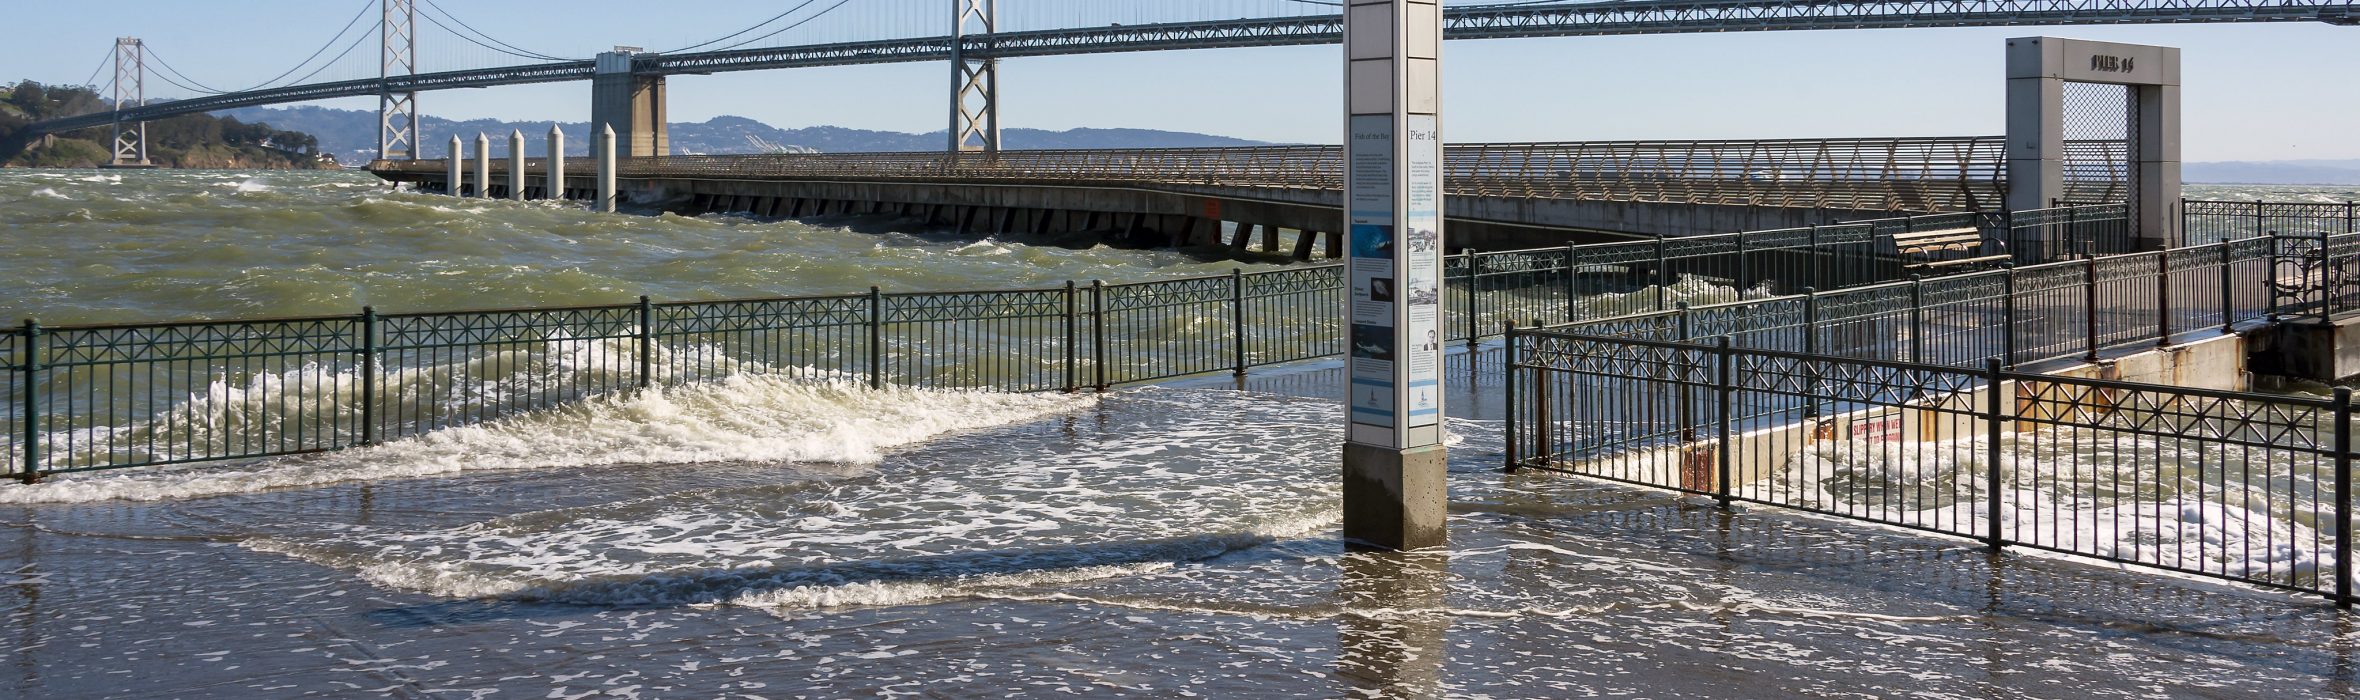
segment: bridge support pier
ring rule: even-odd
[[[517,201],[526,200],[526,173],[525,142],[521,130],[513,129],[509,142],[509,152],[508,171],[509,185],[508,198]]]
[[[465,185],[463,178],[464,146],[461,138],[455,134],[450,137],[448,154],[445,160],[448,167],[446,194],[455,197],[465,196]]]
[[[618,134],[617,157],[630,158],[669,155],[669,146],[667,121],[668,114],[665,77],[661,75],[641,75],[633,72],[634,51],[616,51],[598,54],[593,80],[592,121],[594,128],[601,125],[614,128]]]
[[[593,210],[612,214],[617,209],[616,160],[616,136],[611,126],[600,126],[594,137],[594,153],[597,163],[596,199]]]
[[[479,198],[489,198],[491,186],[489,159],[490,147],[487,135],[480,133],[474,143],[475,151],[473,156],[474,178],[476,185],[475,196]]]
[[[547,179],[544,194],[547,199],[567,200],[565,137],[560,128],[553,124],[547,136]]]

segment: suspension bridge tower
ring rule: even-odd
[[[116,40],[113,59],[114,71],[113,92],[114,108],[113,133],[109,168],[154,168],[148,157],[145,121],[127,122],[124,111],[144,105],[144,43],[137,37],[123,37]]]
[[[417,72],[416,0],[381,0],[380,138],[377,157],[386,160],[417,160],[421,139],[416,90],[406,87],[396,90],[394,78],[414,76]]]

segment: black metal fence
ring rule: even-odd
[[[11,476],[301,454],[397,439],[638,387],[685,384],[734,375],[784,373],[869,384],[1013,391],[1074,391],[1330,356],[1343,350],[1341,267],[1327,265],[1154,282],[966,292],[884,293],[731,301],[462,312],[45,328],[31,322],[0,334],[0,415]],[[1749,346],[1941,363],[1997,356],[2021,362],[2255,317],[2275,309],[2298,313],[2348,308],[2360,299],[2303,286],[2339,278],[2360,256],[2352,241],[2313,239],[2325,258],[2283,239],[2248,240],[2149,254],[1896,282],[1914,271],[1895,239],[1910,233],[1996,227],[1991,215],[1956,214],[1721,235],[1449,256],[1443,289],[1450,338],[1470,342],[1499,335],[1508,323],[1559,323],[1652,314],[1637,321],[1690,330],[1681,337],[1741,336]],[[2310,277],[2284,270],[2297,258],[2321,260]]]
[[[2206,243],[2278,235],[2294,236],[2313,235],[2320,232],[2341,233],[2360,232],[2360,203],[2350,202],[2334,203],[2312,202],[2305,203],[2252,201],[2248,202],[2182,200],[2183,240],[2188,243]]]
[[[2353,597],[2351,392],[2340,388],[2331,399],[2198,390],[2015,372],[1988,358],[1977,369],[1740,347],[1731,335],[1700,343],[1645,338],[1665,334],[1664,324],[1622,319],[1614,336],[1519,330],[1508,338],[1508,467],[1556,471],[1876,523],[1981,540],[1990,546],[2034,548],[2322,595],[2348,607]]]
[[[1746,348],[1835,355],[1862,359],[1968,367],[1993,357],[2011,366],[2070,358],[2094,358],[2108,348],[2166,341],[2174,335],[2308,310],[2294,299],[2310,293],[2302,278],[2288,276],[2287,253],[2301,249],[2281,239],[2261,238],[1928,278],[1699,305],[1676,304],[1672,311],[1642,313],[1558,326],[1574,333],[1680,340],[1729,336]],[[2349,248],[2339,248],[2339,269],[2360,268],[2360,236],[2349,236]]]

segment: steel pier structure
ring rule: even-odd
[[[1334,146],[1184,149],[1009,151],[993,154],[896,153],[628,158],[617,167],[624,193],[642,206],[697,212],[728,211],[780,216],[883,211],[925,216],[977,231],[1094,229],[1167,245],[1204,244],[1220,238],[1219,222],[1320,233],[1339,232],[1344,154]],[[1450,145],[1445,152],[1453,246],[1492,250],[1621,237],[1609,234],[1689,236],[1912,214],[1996,209],[2005,184],[2003,138],[1987,137],[1479,144]],[[485,188],[452,188],[444,161],[379,160],[370,165],[379,176],[432,191],[488,193]],[[589,198],[596,164],[589,159],[569,159],[565,186],[552,190],[545,157],[527,163],[529,196]],[[505,176],[493,175],[488,196],[504,196]]]

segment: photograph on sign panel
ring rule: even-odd
[[[1389,225],[1356,224],[1351,226],[1350,243],[1352,256],[1362,258],[1380,258],[1389,259],[1394,257],[1393,227]]]
[[[1352,356],[1359,358],[1387,361],[1395,360],[1394,329],[1390,327],[1354,324],[1352,336]]]

